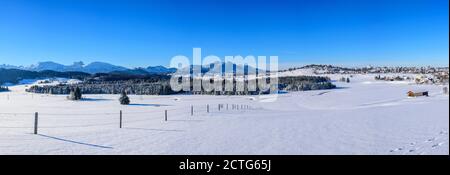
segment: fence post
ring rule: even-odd
[[[191,116],[193,116],[193,105],[191,105]]]
[[[35,116],[34,127],[34,134],[38,134],[38,112],[35,112]]]
[[[226,104],[226,110],[228,110],[228,104]]]
[[[218,110],[219,112],[221,107],[219,103],[218,105]]]
[[[165,110],[165,121],[167,121],[167,110]]]
[[[209,113],[209,104],[207,104],[207,113]]]
[[[122,128],[122,110],[120,110],[120,121],[119,128]]]

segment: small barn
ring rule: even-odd
[[[414,97],[427,96],[427,97],[429,96],[428,91],[416,92],[410,91],[409,90],[407,94],[409,98],[410,97]]]

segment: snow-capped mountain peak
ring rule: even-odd
[[[71,65],[65,65],[50,61],[45,61],[43,62],[39,62],[36,64],[27,67],[21,66],[5,65],[7,64],[0,65],[0,68],[11,69],[16,69],[32,71],[41,71],[48,70],[62,72],[66,72],[70,71],[77,72],[84,72],[93,74],[96,73],[106,73],[113,72],[130,71],[134,70],[121,66],[119,66],[104,62],[98,62],[98,61],[90,63],[86,65],[81,61],[75,62]],[[142,69],[144,72],[160,74],[158,73],[171,73],[177,70],[173,68],[167,68],[163,66],[151,66]]]

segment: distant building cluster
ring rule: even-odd
[[[377,80],[391,81],[395,81],[414,80],[418,84],[449,84],[449,67],[433,67],[429,66],[425,67],[374,67],[370,66],[357,68],[348,68],[329,65],[316,65],[314,64],[305,66],[296,68],[292,68],[280,71],[280,72],[291,71],[299,69],[312,69],[315,74],[379,74],[374,78]],[[413,74],[417,74],[417,76],[403,76],[397,75],[387,76],[381,76],[380,74]]]
[[[383,76],[379,75],[375,76],[375,80],[394,81],[408,81],[415,80],[413,81],[417,84],[449,84],[449,76],[448,72],[439,72],[441,73],[429,74],[417,74],[415,77],[403,75],[404,76]]]
[[[422,74],[434,74],[439,73],[446,72],[448,76],[449,68],[447,67],[433,67],[429,66],[425,67],[373,67],[371,66],[355,68],[349,68],[330,65],[321,65],[311,64],[313,65],[302,66],[304,67],[290,68],[280,72],[286,71],[290,71],[300,69],[306,69],[310,68],[315,70],[315,73],[322,74],[361,74],[378,73],[382,74],[387,73],[399,73]]]
[[[418,84],[449,84],[449,78],[448,71],[445,75],[445,73],[440,73],[436,74],[426,75],[422,74],[417,76],[415,79],[415,83]]]
[[[377,75],[376,77],[375,75],[375,80],[393,81],[400,81],[411,80],[412,78],[408,76],[385,76]]]

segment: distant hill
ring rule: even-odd
[[[173,73],[177,71],[177,69],[175,68],[167,68],[163,66],[153,66],[155,67],[150,66],[145,69],[145,70],[150,73],[160,74],[163,73]]]
[[[190,74],[193,74],[195,69],[196,72],[200,70],[201,73],[204,74],[208,72],[208,73],[221,74],[231,74],[233,73],[237,75],[241,75],[243,74],[248,75],[255,74],[259,72],[263,72],[264,70],[252,67],[248,65],[241,65],[235,64],[231,62],[223,62],[219,63],[215,63],[210,65],[211,66],[199,65],[192,65],[183,69],[183,72],[190,72]],[[216,65],[221,66],[221,70],[219,69],[214,69],[214,66],[218,66]]]
[[[0,85],[7,83],[17,84],[20,81],[26,79],[34,79],[57,78],[66,78],[83,80],[102,77],[106,79],[115,79],[119,80],[128,79],[133,79],[153,77],[164,77],[164,79],[169,79],[167,73],[149,73],[146,69],[142,68],[134,69],[130,69],[114,71],[106,73],[101,73],[89,74],[91,73],[73,71],[61,72],[50,70],[37,71],[33,71],[17,69],[8,69],[0,68]],[[167,70],[160,70],[166,72]],[[173,71],[169,69],[168,70]]]
[[[66,71],[66,66],[53,62],[48,61],[46,62],[40,62],[36,65],[33,65],[28,68],[24,68],[33,71],[38,71],[49,70],[63,72],[61,71]]]
[[[11,83],[15,84],[19,82],[20,80],[29,79],[51,78],[52,77],[68,78],[75,79],[83,79],[92,75],[87,73],[81,72],[60,72],[48,70],[38,72],[36,71],[31,71],[16,69],[6,69],[0,68],[0,85],[6,83]]]
[[[81,68],[83,69],[79,70],[83,72],[94,73],[106,73],[114,71],[121,71],[128,70],[127,68],[119,66],[116,66],[108,63],[100,62],[93,62],[89,64]]]
[[[60,72],[83,72],[93,74],[97,73],[122,72],[136,73],[136,71],[144,70],[145,72],[140,73],[157,74],[163,74],[172,73],[177,70],[173,68],[167,68],[163,66],[153,66],[155,67],[150,66],[146,68],[142,68],[130,69],[125,67],[113,65],[108,63],[102,62],[93,62],[86,65],[82,62],[75,62],[71,65],[65,65],[50,61],[46,61],[44,62],[40,62],[37,64],[26,67],[22,66],[6,65],[4,64],[0,65],[0,68],[9,69],[14,69],[32,71],[38,71],[36,72],[47,70],[55,71]]]

